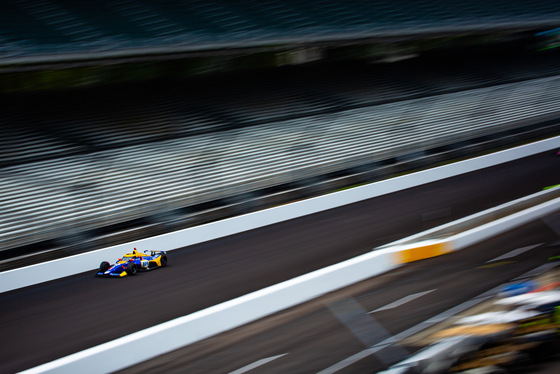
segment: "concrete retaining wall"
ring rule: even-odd
[[[499,219],[457,234],[449,238],[450,246],[453,250],[459,250],[470,246],[528,223],[560,210],[560,197],[545,203],[538,205]]]
[[[94,271],[103,260],[113,261],[136,247],[140,250],[155,249],[168,251],[258,228],[368,199],[477,170],[558,148],[560,144],[560,136],[515,148],[455,163],[378,182],[355,188],[269,209],[174,232],[86,253],[7,271],[0,273],[0,292],[4,292],[88,271]]]
[[[23,373],[88,373],[113,372],[243,325],[341,288],[393,269],[405,263],[439,255],[462,248],[532,220],[560,209],[560,197],[537,205],[475,228],[446,237],[421,241],[422,235],[394,246],[388,246],[340,263],[252,293],[126,336],[104,344],[76,353],[28,370]],[[557,147],[558,138],[552,143],[545,141],[539,147],[533,145],[522,147],[511,153],[501,153],[397,178],[398,182],[391,180],[240,217],[129,244],[126,248],[119,246],[8,272],[0,273],[0,281],[4,289],[23,287],[22,282],[17,280],[18,276],[26,276],[30,271],[40,269],[59,269],[76,266],[86,270],[91,269],[90,261],[99,260],[96,256],[113,254],[117,256],[132,246],[170,250],[187,245],[259,227],[376,196],[385,193],[444,178],[465,172],[507,161],[526,152],[537,153]],[[459,224],[493,214],[493,209],[461,220]],[[37,283],[46,280],[38,277],[33,279]]]
[[[379,249],[343,262],[243,296],[200,311],[129,335],[28,370],[22,373],[95,373],[116,371],[251,322],[333,291],[391,270],[406,263],[444,254],[467,246],[560,209],[560,199],[555,199],[485,225],[448,238]]]
[[[377,252],[371,252],[356,258],[269,287],[194,313],[129,335],[121,338],[28,370],[22,373],[55,373],[59,374],[74,373],[106,373],[113,372],[234,328],[314,298],[331,291],[366,279],[391,269],[399,265],[390,249]]]
[[[541,191],[472,215],[431,229],[385,245],[379,248],[388,248],[399,249],[404,262],[408,262],[431,257],[465,248],[550,214],[560,209],[560,187]]]

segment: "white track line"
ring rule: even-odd
[[[357,353],[341,361],[336,364],[317,373],[318,374],[332,374],[337,372],[377,352],[386,346],[382,346],[377,345]]]
[[[346,326],[353,335],[367,347],[375,346],[379,341],[386,341],[392,337],[391,333],[384,328],[383,325],[370,315],[354,298],[349,298],[335,303],[329,306],[330,311],[338,318],[340,322]],[[390,346],[387,350],[380,353],[377,358],[386,365],[393,364],[397,356],[401,361],[410,355],[408,351],[400,346]]]
[[[372,311],[368,312],[369,313],[373,313],[389,309],[395,308],[404,304],[408,302],[416,299],[422,296],[432,292],[436,290],[435,289],[427,291],[421,292],[407,296],[401,299],[384,306]]]
[[[262,359],[231,372],[228,374],[240,374],[245,373],[251,370],[261,366],[286,355],[287,353],[267,358]]]
[[[514,257],[525,252],[537,247],[543,244],[544,243],[540,243],[538,244],[532,245],[520,248],[513,250],[494,259],[487,261],[486,263],[494,262],[508,258]]]

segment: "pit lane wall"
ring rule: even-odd
[[[398,257],[398,261],[403,263],[415,261],[436,256],[465,248],[560,210],[560,185],[553,188],[547,189],[472,215],[464,218],[385,245],[379,248],[392,248]]]
[[[168,251],[223,237],[312,214],[428,183],[544,152],[557,149],[560,145],[560,136],[483,156],[414,173],[306,200],[190,228],[121,245],[113,246],[90,252],[29,266],[0,273],[0,293],[89,271],[94,271],[101,262],[118,258],[136,247],[142,250],[153,249]]]

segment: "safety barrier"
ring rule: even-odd
[[[416,261],[441,255],[445,254],[452,251],[452,247],[450,245],[447,241],[428,241],[415,244],[408,247],[401,247],[401,249],[395,252],[397,259],[398,263],[406,263]]]
[[[194,313],[129,335],[115,340],[25,371],[26,374],[37,373],[111,372],[116,371],[251,322],[333,291],[391,270],[406,263],[440,255],[464,248],[475,243],[560,209],[560,197],[551,200],[457,234],[437,240],[417,242],[422,235],[414,237],[408,244],[405,239],[400,245],[385,247],[337,264],[295,278]],[[482,216],[490,216],[506,207],[501,206],[496,209],[491,209],[445,226],[445,230],[454,225],[464,226],[470,220],[480,222]],[[540,193],[516,202],[522,206],[529,200],[541,198]],[[437,230],[431,230],[427,237],[442,233]],[[517,203],[508,203],[506,208],[511,211]]]
[[[168,251],[270,225],[361,201],[390,193],[481,169],[558,148],[560,142],[560,136],[475,158],[414,173],[298,202],[211,223],[145,239],[34,265],[7,271],[0,273],[0,293],[85,272],[94,270],[101,261],[118,257],[136,247],[140,249],[155,249]]]
[[[458,220],[388,244],[380,248],[400,248],[400,255],[403,262],[408,262],[431,257],[465,248],[549,214],[560,209],[560,188],[551,188],[536,193],[486,210]]]
[[[30,369],[23,373],[41,373],[108,372],[116,371],[240,326],[325,294],[388,271],[409,262],[436,256],[460,249],[494,235],[560,209],[560,198],[556,198],[559,189],[551,189],[503,205],[409,238],[343,262],[243,296],[209,308],[164,323]],[[238,219],[230,219],[229,225],[219,226],[220,222],[199,228],[199,239],[213,237],[226,231],[230,234],[244,230]],[[144,244],[156,244],[158,240],[166,239],[167,251],[179,244],[186,245],[175,235],[152,238],[153,242]],[[426,176],[426,171],[401,177],[401,181],[408,178],[418,181],[420,176]],[[484,223],[486,217],[496,217],[496,212],[502,211],[504,217]],[[457,227],[466,228],[470,223],[481,224],[459,233]],[[82,261],[87,257],[75,256],[64,261]],[[296,214],[281,210],[285,219]],[[358,197],[344,194],[348,202]],[[309,210],[317,209],[316,205],[303,206]],[[329,196],[310,200],[322,200],[329,202]],[[104,255],[116,248],[101,250]],[[53,266],[64,260],[56,260],[48,266]],[[541,204],[526,208],[532,202]],[[100,254],[91,254],[83,255],[95,257]],[[524,210],[515,212],[517,206]],[[262,217],[269,217],[264,211]],[[281,208],[287,209],[297,204]],[[553,197],[549,202],[546,197]],[[445,233],[452,236],[443,237]]]
[[[243,296],[129,335],[115,340],[28,370],[22,373],[90,373],[113,372],[234,328],[314,298],[330,291],[364,280],[393,268],[399,265],[390,249],[377,252],[371,252],[355,258]]]

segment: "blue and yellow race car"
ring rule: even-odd
[[[127,275],[134,275],[139,271],[147,271],[167,266],[167,255],[165,251],[144,251],[144,253],[139,252],[135,247],[133,252],[125,254],[122,258],[118,259],[115,264],[111,265],[108,261],[103,261],[100,265],[99,270],[96,274],[96,276],[105,277],[123,277]]]

